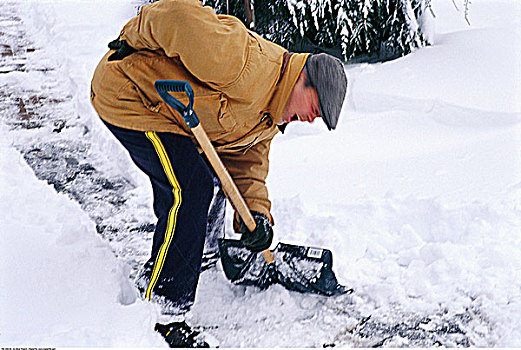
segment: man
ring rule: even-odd
[[[292,53],[250,31],[235,17],[215,14],[211,8],[202,6],[198,0],[163,0],[144,7],[139,14],[125,25],[118,39],[108,46],[112,49],[103,58],[94,72],[91,95],[92,104],[106,125],[127,150],[136,165],[150,177],[154,198],[154,210],[158,220],[154,236],[151,257],[146,264],[144,293],[147,299],[154,298],[178,309],[187,309],[193,303],[201,265],[208,209],[213,196],[213,176],[189,129],[180,115],[163,102],[154,89],[156,79],[188,80],[195,94],[194,108],[202,125],[237,185],[258,224],[254,233],[247,230],[236,215],[235,228],[241,231],[243,245],[256,253],[270,247],[273,238],[271,207],[265,182],[268,171],[268,154],[272,138],[291,121],[311,122],[320,116],[330,131],[336,127],[346,91],[347,81],[342,63],[331,56]]]

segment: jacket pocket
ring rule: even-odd
[[[209,95],[199,96],[196,95],[194,102],[194,109],[199,119],[202,126],[212,141],[218,140],[224,137],[235,129],[236,122],[230,111],[228,101],[225,95],[221,93],[214,93]]]
[[[129,80],[118,90],[116,97],[117,100],[127,101],[131,101],[135,103],[137,109],[138,104],[143,106],[147,109],[155,113],[158,113],[160,109],[160,102],[152,103],[145,95],[133,82]]]
[[[131,89],[135,91],[135,94],[140,97],[139,98],[141,102],[145,107],[147,109],[154,113],[159,113],[161,109],[162,105],[161,101],[157,101],[153,102],[145,95],[141,89],[131,82],[129,82],[130,86]]]

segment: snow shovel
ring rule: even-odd
[[[261,253],[263,258],[244,247],[239,240],[219,239],[218,245],[222,263],[225,274],[233,283],[255,285],[262,288],[267,288],[270,284],[277,283],[284,285],[287,289],[302,292],[310,292],[325,295],[337,295],[351,291],[338,283],[332,268],[332,255],[330,250],[279,243],[273,252],[266,250]],[[255,230],[256,224],[242,196],[210,141],[193,109],[194,97],[193,91],[189,83],[185,81],[167,80],[156,80],[155,89],[164,101],[182,115],[221,181],[222,187],[233,208],[237,211],[245,224],[250,231]],[[168,92],[184,92],[188,98],[187,107]]]

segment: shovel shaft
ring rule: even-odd
[[[256,223],[246,203],[240,193],[236,185],[221,160],[210,141],[206,133],[200,123],[191,129],[200,146],[203,150],[212,166],[219,178],[224,191],[232,206],[239,214],[246,226],[250,231],[254,231],[256,227]],[[267,263],[272,263],[274,260],[273,253],[268,249],[261,252]]]
[[[249,210],[242,196],[239,195],[238,189],[219,157],[205,132],[200,124],[191,129],[200,146],[203,150],[216,173],[221,181],[223,190],[230,201],[233,207],[239,214],[243,220],[247,228],[252,231],[256,228],[256,223]]]

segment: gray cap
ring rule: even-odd
[[[343,102],[345,98],[348,83],[343,64],[339,59],[324,53],[312,55],[308,58],[304,69],[306,71],[310,85],[316,90],[319,98],[319,105],[321,116],[329,130],[335,129],[339,118]]]

